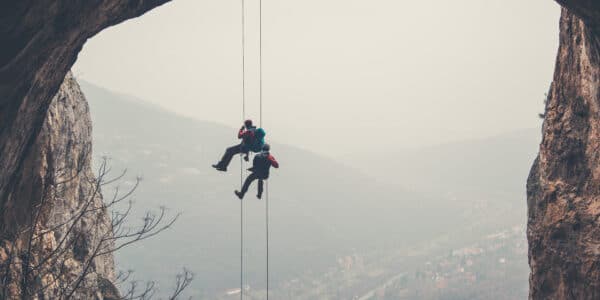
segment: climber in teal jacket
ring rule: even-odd
[[[262,128],[257,128],[252,124],[252,120],[246,120],[238,132],[238,139],[241,139],[241,143],[227,148],[221,160],[216,164],[211,165],[216,169],[225,172],[234,155],[239,154],[245,154],[244,160],[249,161],[248,155],[250,151],[257,153],[262,151],[262,147],[265,143],[264,140],[266,133]]]

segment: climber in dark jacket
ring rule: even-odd
[[[227,148],[221,160],[217,164],[211,165],[216,169],[220,171],[226,171],[229,164],[234,155],[239,154],[245,154],[244,160],[248,161],[248,155],[250,151],[259,152],[264,142],[265,131],[261,128],[257,128],[253,125],[251,120],[246,120],[238,133],[238,139],[241,139],[241,143]]]
[[[261,199],[263,191],[263,181],[268,179],[270,167],[279,168],[279,164],[275,159],[270,153],[270,146],[267,144],[263,144],[263,151],[255,156],[253,160],[253,164],[252,168],[248,169],[251,173],[246,179],[243,185],[241,192],[236,190],[235,193],[242,200],[250,185],[253,181],[258,179],[258,191],[257,198]]]

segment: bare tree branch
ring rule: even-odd
[[[18,246],[16,242],[8,245],[7,257],[0,265],[1,283],[0,298],[8,294],[9,284],[14,279],[11,274],[15,270],[19,272],[20,299],[28,299],[52,289],[52,294],[61,299],[77,298],[82,289],[87,287],[87,282],[90,275],[95,272],[95,261],[100,257],[111,254],[125,247],[155,236],[171,227],[181,215],[168,216],[166,207],[160,207],[158,211],[147,211],[138,225],[131,225],[129,218],[133,211],[132,196],[140,184],[141,178],[137,177],[134,184],[123,193],[117,183],[128,174],[125,169],[115,177],[108,179],[111,169],[108,165],[108,159],[103,157],[95,178],[84,175],[87,154],[82,154],[77,162],[75,171],[66,167],[48,175],[46,188],[38,203],[32,205],[29,225],[18,230],[17,236],[25,235],[25,248]],[[79,185],[80,190],[88,191],[86,195],[80,196],[83,200],[67,218],[50,225],[43,224],[56,203],[64,203],[63,194],[64,188],[70,184]],[[128,285],[121,293],[121,299],[152,299],[156,294],[156,284],[152,281],[141,284],[137,281],[130,280],[132,271],[118,273],[112,285]],[[74,273],[70,261],[74,261],[74,250],[78,243],[90,235],[95,237],[92,245],[87,245],[85,249],[92,249],[83,256],[80,272]],[[194,277],[192,273],[186,269],[176,276],[175,286],[169,299],[176,299],[189,285]],[[101,201],[101,188],[108,185],[116,185],[109,201]],[[107,225],[105,217],[107,211],[111,214]],[[127,201],[125,207],[118,204]],[[3,238],[8,243],[9,238]],[[81,231],[85,227],[87,231]]]

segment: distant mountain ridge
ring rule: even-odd
[[[535,158],[541,137],[539,128],[532,128],[509,132],[500,135],[484,138],[463,141],[459,141],[421,148],[414,150],[399,150],[375,156],[364,157],[366,165],[373,166],[369,174],[374,176],[378,175],[386,182],[398,180],[406,187],[410,187],[420,191],[433,190],[439,193],[445,193],[460,188],[481,189],[517,192],[524,195],[525,191],[524,181],[527,177],[529,169]]]

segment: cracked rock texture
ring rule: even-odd
[[[104,206],[97,181],[91,167],[91,152],[92,146],[91,119],[87,102],[74,78],[68,74],[58,93],[52,100],[42,127],[24,162],[23,168],[14,182],[19,188],[5,205],[4,220],[7,224],[34,224],[16,228],[9,234],[14,238],[6,238],[1,245],[0,252],[5,254],[0,259],[0,273],[5,274],[3,278],[4,287],[0,294],[8,298],[17,298],[26,290],[27,298],[54,299],[62,298],[61,293],[75,290],[74,299],[104,299],[98,284],[114,280],[114,264],[112,254],[94,257],[93,253],[97,248],[112,249],[112,242],[106,239],[112,237],[111,221]],[[23,263],[32,266],[41,265],[40,269],[23,274]],[[28,284],[22,285],[22,277],[28,277]],[[27,250],[30,238],[32,242],[31,250]],[[33,239],[29,228],[35,228]],[[82,281],[77,288],[79,277]],[[87,274],[82,278],[85,269]]]
[[[600,74],[600,2],[588,0],[559,0],[563,7],[560,22],[560,42],[553,81],[547,99],[542,139],[538,156],[531,170],[527,184],[529,261],[531,270],[530,279],[530,299],[600,299],[600,96],[599,92]]]
[[[95,180],[90,168],[91,148],[91,126],[87,103],[74,79],[67,74],[86,40],[105,28],[137,16],[169,0],[5,0],[0,3],[0,298],[18,298],[24,289],[28,291],[24,299],[60,299],[59,290],[69,290],[69,285],[84,287],[72,295],[76,299],[110,299],[115,297],[113,261],[111,253],[91,260],[95,247],[112,231],[105,209],[98,209],[80,219],[67,235],[65,226],[56,226],[69,220],[80,211],[84,202],[101,207],[101,195],[93,189]],[[43,263],[54,249],[60,249],[62,259],[45,272],[23,272],[23,265],[35,266]],[[90,272],[79,284],[77,278],[85,269]],[[30,245],[31,232],[36,237]]]

